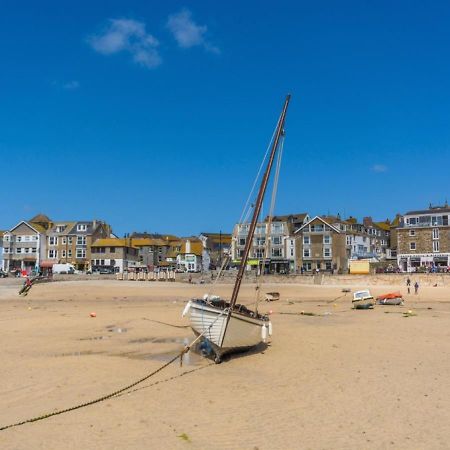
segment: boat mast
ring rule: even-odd
[[[265,193],[268,183],[274,159],[278,146],[281,135],[284,133],[284,123],[291,95],[289,93],[286,97],[284,104],[278,123],[268,163],[261,184],[255,206],[252,219],[247,237],[246,243],[234,287],[230,302],[230,310],[232,310],[236,303],[249,254],[251,247],[256,226],[261,209]]]

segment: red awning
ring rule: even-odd
[[[44,268],[52,268],[54,264],[58,263],[57,262],[53,260],[43,260],[39,262],[39,267]]]

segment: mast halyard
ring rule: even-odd
[[[280,138],[284,131],[284,126],[287,110],[291,96],[289,93],[286,97],[282,111],[279,120],[268,163],[260,187],[255,205],[252,219],[247,237],[246,243],[234,287],[230,302],[230,313],[236,303],[249,254],[256,226],[261,209],[265,193],[268,183],[275,155],[279,144]]]

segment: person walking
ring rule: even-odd
[[[410,294],[410,289],[411,281],[409,277],[408,277],[406,281],[407,291],[408,289],[408,294]]]
[[[416,281],[414,285],[415,293],[416,294],[418,294],[419,286],[418,282]]]

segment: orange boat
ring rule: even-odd
[[[402,295],[398,290],[397,292],[393,292],[381,295],[377,297],[377,303],[381,305],[399,305],[403,304],[403,299]]]

